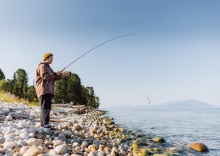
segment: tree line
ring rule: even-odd
[[[56,88],[55,92],[56,96],[53,98],[53,102],[56,103],[71,103],[74,105],[83,105],[95,108],[98,108],[100,104],[99,97],[96,96],[93,87],[86,87],[81,84],[81,80],[79,76],[72,72],[70,77],[66,77],[59,81],[56,81]],[[30,102],[37,102],[38,100],[36,93],[34,84],[30,86],[28,84],[28,76],[27,72],[23,69],[19,69],[14,73],[13,78],[14,79],[8,79],[6,80],[5,76],[2,70],[0,68],[0,91],[7,92],[8,92],[15,95],[19,97],[27,100]]]

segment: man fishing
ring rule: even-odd
[[[39,63],[36,74],[36,92],[38,97],[40,101],[41,107],[41,126],[45,128],[55,129],[49,125],[50,116],[51,106],[51,100],[55,95],[55,84],[54,82],[63,78],[70,75],[70,72],[63,72],[65,69],[95,49],[109,42],[122,37],[129,36],[133,36],[133,34],[126,34],[124,35],[118,36],[110,39],[102,43],[91,49],[72,62],[60,71],[56,72],[53,71],[50,67],[50,65],[53,61],[53,54],[51,53],[45,53],[43,56],[43,60],[44,62]]]
[[[45,62],[40,62],[37,68],[36,75],[36,92],[38,99],[39,97],[41,108],[41,113],[40,117],[41,121],[41,126],[45,128],[48,128],[52,130],[56,130],[49,124],[50,118],[51,104],[52,99],[55,95],[55,81],[60,80],[65,77],[70,76],[71,73],[69,71],[63,72],[63,69],[62,71],[54,72],[50,66],[51,63],[52,65],[53,59],[53,54],[48,52],[43,55],[43,61]]]

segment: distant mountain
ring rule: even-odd
[[[143,105],[137,105],[133,104],[127,105],[124,104],[116,106],[109,107],[104,109],[108,111],[113,111],[117,110],[122,111],[143,111],[147,110],[170,109],[191,109],[208,108],[214,108],[219,106],[216,106],[209,104],[205,102],[193,100],[187,100],[185,101],[175,101],[162,104],[158,105],[149,104]]]
[[[193,100],[189,100],[185,101],[176,101],[163,104],[159,105],[163,108],[176,109],[190,109],[194,108],[192,109],[199,108],[211,108],[218,107],[213,105],[212,105],[205,102]]]

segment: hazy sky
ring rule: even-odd
[[[129,36],[112,41],[96,49],[66,69],[74,73],[78,74],[84,86],[94,86],[95,94],[100,98],[101,106],[103,108],[114,105],[143,105],[147,104],[147,95],[151,100],[152,104],[159,104],[172,101],[193,99],[206,102],[211,104],[220,105],[220,69],[220,8],[220,1],[216,0],[12,0],[0,0],[0,67],[3,71],[7,79],[12,79],[14,73],[17,69],[22,68],[28,73],[29,81],[29,85],[33,84],[37,65],[42,59],[43,54],[48,51],[54,53],[54,61],[51,66],[56,71],[61,70],[84,53],[101,43],[114,37],[129,33],[135,34],[135,36]]]

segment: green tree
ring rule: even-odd
[[[5,78],[5,76],[2,70],[0,68],[0,80],[4,80]]]
[[[56,88],[55,92],[56,96],[55,94],[54,101],[57,103],[61,103],[68,102],[68,99],[66,95],[67,95],[67,88],[68,78],[65,78],[61,80],[56,82]]]
[[[99,97],[96,97],[93,87],[86,87],[86,88],[88,91],[87,98],[86,96],[87,100],[87,106],[93,107],[94,108],[98,108],[100,104],[99,99]]]
[[[99,108],[100,104],[100,100],[99,97],[95,97],[95,107],[93,108]]]
[[[69,77],[67,77],[61,80],[56,82],[56,95],[54,99],[55,102],[58,103],[68,103],[73,102],[75,106],[76,105],[79,105],[77,104],[89,106],[94,108],[98,108],[100,104],[99,102],[99,98],[95,96],[94,90],[93,87],[85,87],[82,85],[81,84],[81,80],[77,74],[71,74],[71,76]]]
[[[66,103],[73,102],[75,104],[81,104],[81,93],[82,95],[81,88],[81,81],[78,75],[76,74],[71,74],[71,76],[69,77],[67,77],[59,81],[57,81],[56,86],[56,94],[55,99],[54,97],[55,102],[62,103]]]
[[[28,85],[28,76],[25,70],[23,69],[19,69],[14,73],[13,80],[13,88],[12,93],[16,95],[21,98],[25,98],[25,95],[27,91]]]
[[[82,103],[82,95],[81,80],[77,74],[71,74],[70,78],[69,76],[69,81],[67,89],[68,93],[67,94],[69,101],[74,103],[75,105],[82,104],[81,101]]]
[[[13,87],[13,80],[6,79],[8,80],[0,80],[0,90],[5,92],[9,92],[12,93]]]
[[[82,104],[87,106],[87,101],[88,103],[87,98],[89,96],[89,92],[87,88],[82,85],[81,86],[81,92],[82,90],[81,98],[81,102]]]
[[[36,93],[35,87],[34,86],[30,86],[27,88],[27,92],[25,94],[25,98],[30,102],[37,102],[38,100]]]

